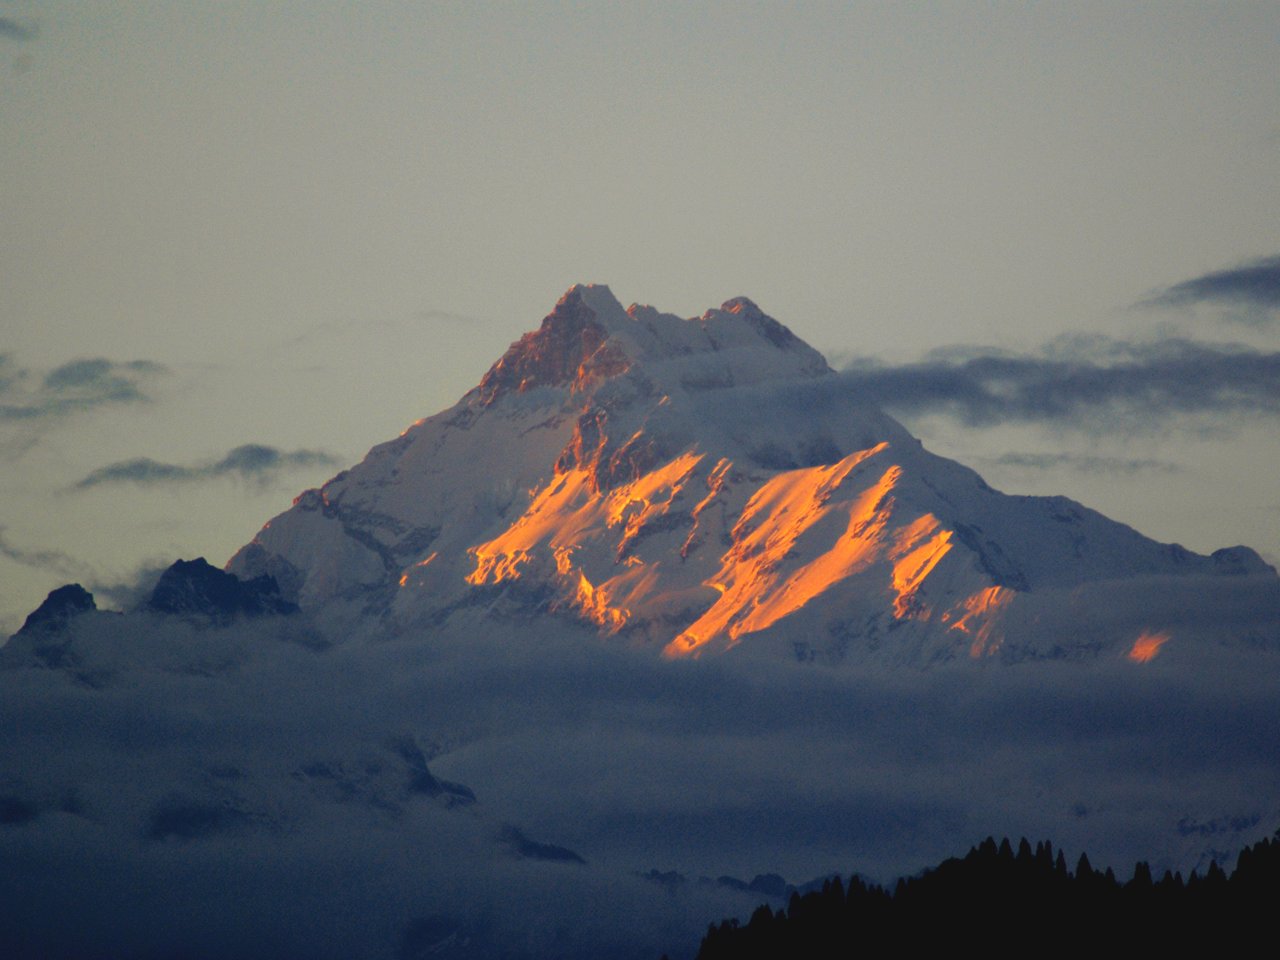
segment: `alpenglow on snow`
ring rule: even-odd
[[[243,578],[272,574],[288,600],[403,629],[475,618],[553,615],[590,626],[604,637],[680,657],[747,648],[836,661],[854,658],[918,664],[963,659],[1122,655],[1141,662],[1175,649],[1187,636],[1171,634],[1168,598],[1193,590],[1207,606],[1230,604],[1231,583],[1241,577],[1275,580],[1275,573],[1250,549],[1238,546],[1204,556],[1150,539],[1067,498],[1005,496],[964,466],[928,452],[899,422],[849,392],[821,355],[742,296],[688,320],[637,304],[624,309],[604,285],[571,287],[537,329],[518,340],[455,406],[415,424],[318,489],[308,490],[234,556],[227,568]]]

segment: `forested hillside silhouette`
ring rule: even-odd
[[[1280,830],[1275,836],[1243,850],[1230,877],[1214,861],[1203,875],[1166,872],[1156,880],[1146,862],[1138,862],[1129,881],[1121,883],[1110,868],[1099,873],[1083,853],[1071,871],[1063,852],[1042,841],[1033,848],[1025,838],[1016,846],[989,838],[961,858],[951,858],[915,877],[900,879],[890,890],[856,878],[828,880],[819,891],[792,895],[785,908],[758,907],[745,925],[734,918],[709,927],[696,960],[759,958],[849,958],[880,949],[909,952],[935,947],[972,947],[985,953],[1010,954],[1050,948],[1056,951],[1128,948],[1145,950],[1233,949],[1260,936],[1273,943],[1277,897],[1280,893]]]

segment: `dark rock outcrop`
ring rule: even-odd
[[[14,637],[30,636],[36,634],[47,634],[60,631],[73,619],[81,615],[96,610],[96,605],[92,594],[79,584],[67,584],[50,592],[40,606],[30,614]]]
[[[178,560],[163,573],[146,605],[147,609],[161,614],[205,616],[217,622],[227,622],[239,616],[252,617],[292,614],[298,611],[297,605],[285,600],[274,577],[265,574],[246,581],[214,567],[203,558],[190,561]]]

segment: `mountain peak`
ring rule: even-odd
[[[801,340],[784,325],[766,314],[750,298],[739,296],[724,302],[719,311],[708,310],[703,316],[704,321],[714,318],[717,314],[721,316],[727,315],[745,320],[775,346],[783,350],[794,344],[804,344]]]
[[[570,384],[577,388],[594,375],[609,376],[625,371],[631,364],[618,348],[605,348],[611,332],[600,318],[617,324],[619,316],[626,323],[628,317],[606,286],[578,284],[568,290],[544,319],[540,327],[513,343],[482,379],[478,389],[480,399],[486,406],[505,393],[523,393],[534,388]]]
[[[624,310],[607,285],[577,284],[567,290],[538,328],[515,341],[487,373],[478,387],[478,397],[485,407],[507,393],[524,393],[539,387],[568,386],[576,394],[599,382],[623,374],[642,363],[649,375],[683,384],[726,386],[782,377],[819,375],[830,372],[823,357],[746,297],[736,297],[696,318],[684,319],[637,303]],[[672,367],[667,378],[659,375],[658,366]],[[777,356],[778,349],[789,355],[785,359]]]
[[[297,606],[281,598],[276,580],[268,574],[246,580],[213,567],[201,556],[192,561],[176,560],[162,575],[146,604],[147,609],[162,614],[207,616],[218,622],[228,622],[238,616],[254,617],[297,612]]]
[[[41,632],[53,632],[66,626],[69,621],[80,615],[97,609],[94,596],[77,583],[64,585],[50,592],[38,608],[29,615],[15,637],[28,635]]]
[[[750,299],[744,296],[739,296],[726,301],[721,305],[721,310],[728,313],[760,316],[764,314],[757,305]]]
[[[578,283],[568,289],[557,305],[573,302],[579,303],[591,310],[599,321],[609,328],[616,326],[618,322],[626,322],[626,312],[607,285],[590,283],[586,284]]]

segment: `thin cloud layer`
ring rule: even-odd
[[[115,462],[93,471],[75,484],[73,489],[82,490],[100,486],[127,483],[150,486],[198,482],[231,476],[250,481],[265,482],[287,469],[336,465],[337,457],[323,451],[303,449],[292,451],[283,451],[274,447],[255,444],[246,444],[234,448],[218,460],[192,465],[166,463],[143,457]]]
[[[426,324],[462,328],[471,328],[492,322],[482,317],[436,308],[425,308],[416,312],[412,317],[402,319],[362,320],[358,328],[360,337],[368,337],[371,330],[390,336],[400,337]],[[291,349],[351,337],[355,328],[349,320],[328,320],[313,324],[304,331],[281,342],[280,347]]]
[[[1280,353],[1180,339],[1143,343],[1092,337],[1056,341],[1035,354],[1016,355],[994,348],[955,350],[932,354],[923,361],[893,367],[864,361],[845,370],[841,376],[849,388],[891,411],[906,414],[942,414],[979,428],[1005,423],[1035,423],[1100,432],[1142,432],[1170,426],[1180,419],[1214,417],[1226,414],[1270,415],[1280,410]]]
[[[98,357],[68,362],[42,375],[18,365],[11,354],[0,354],[0,422],[31,423],[60,419],[106,407],[146,402],[151,399],[148,389],[151,382],[169,371],[163,365],[147,360],[115,361]]]
[[[33,25],[29,25],[10,17],[0,15],[0,37],[4,37],[12,40],[23,41],[34,39],[37,35],[38,31]]]
[[[1145,302],[1158,306],[1177,306],[1211,302],[1238,304],[1267,308],[1280,308],[1280,255],[1253,261],[1234,268],[1207,273],[1172,286]]]
[[[1127,458],[1066,453],[1036,453],[1010,452],[995,458],[987,458],[985,462],[999,466],[1051,471],[1063,468],[1083,473],[1124,476],[1147,472],[1173,473],[1182,470],[1178,465],[1169,461],[1149,458]]]
[[[169,558],[156,557],[140,564],[122,578],[105,579],[97,575],[85,579],[85,584],[94,595],[101,609],[130,610],[140,607],[150,596],[160,578],[173,561]]]
[[[10,542],[7,536],[5,527],[0,526],[0,556],[21,565],[34,569],[49,571],[65,577],[84,579],[91,573],[89,567],[60,551],[48,549],[27,549]]]

